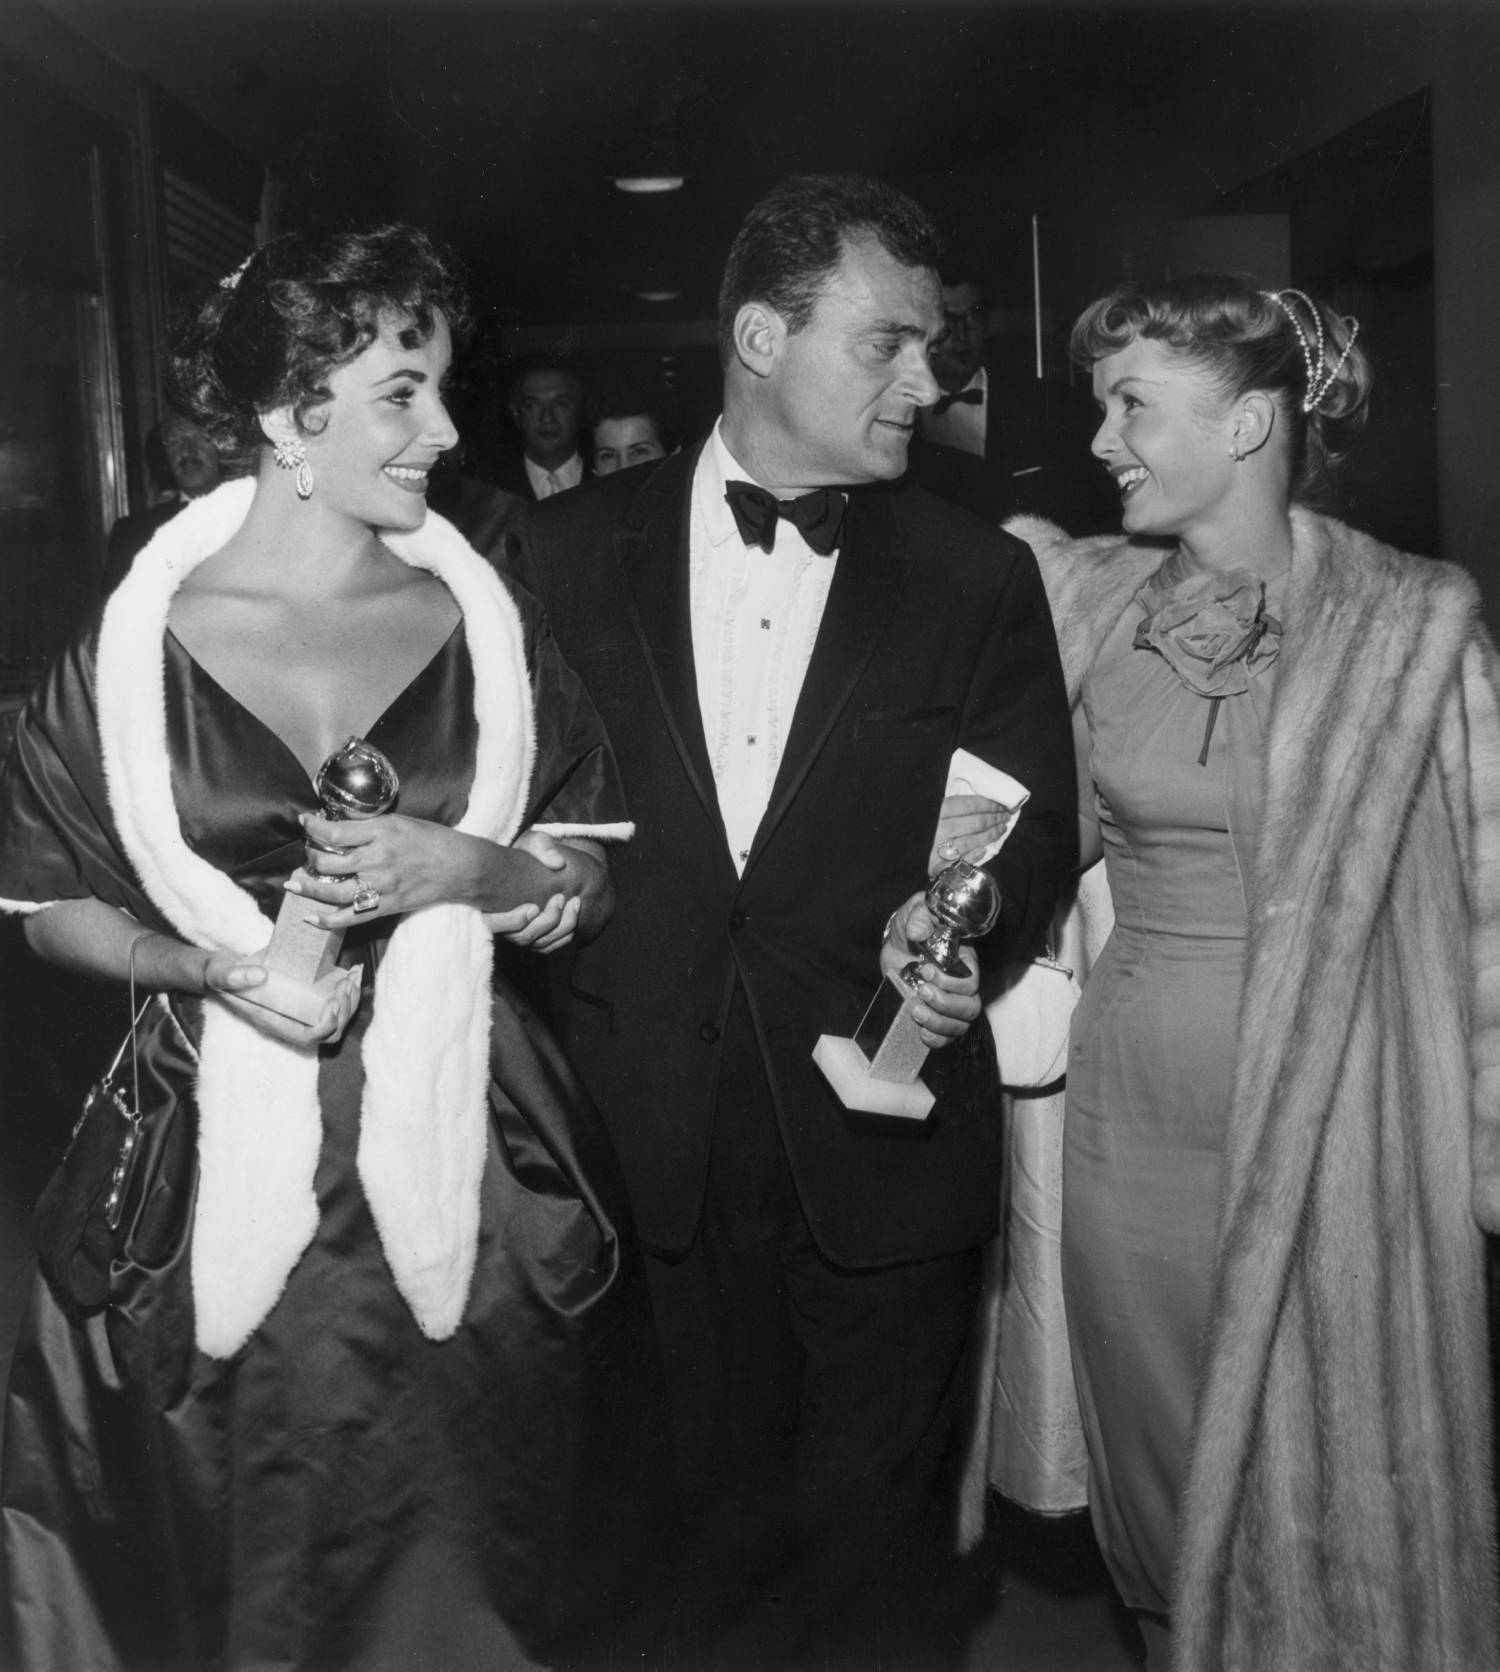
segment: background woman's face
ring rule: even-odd
[[[1190,533],[1221,510],[1236,481],[1232,455],[1232,408],[1207,371],[1159,341],[1137,337],[1121,350],[1094,363],[1093,392],[1103,415],[1091,449],[1113,476],[1121,495],[1123,528],[1130,533],[1183,536]]]
[[[594,428],[594,461],[596,474],[602,475],[665,456],[665,449],[661,442],[653,418],[644,415],[602,419]]]
[[[425,518],[428,474],[442,452],[459,439],[443,400],[443,385],[451,360],[451,336],[445,319],[437,314],[430,337],[416,343],[410,319],[390,312],[381,318],[379,335],[356,359],[336,369],[327,379],[332,399],[310,414],[304,441],[320,501],[376,528],[409,530],[419,527]]]

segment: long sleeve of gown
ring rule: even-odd
[[[533,689],[536,743],[526,824],[556,836],[584,836],[606,841],[627,839],[632,833],[623,787],[603,724],[584,685],[565,660],[540,605],[523,587],[510,586],[524,623]]]
[[[93,896],[139,916],[153,914],[120,847],[110,809],[100,757],[93,672],[95,635],[90,631],[60,658],[24,707],[0,783],[0,911],[25,912],[59,901]]]

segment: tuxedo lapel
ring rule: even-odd
[[[691,488],[699,450],[673,455],[643,487],[615,541],[634,627],[670,736],[695,791],[722,837],[723,826],[702,724],[693,652],[689,589],[688,528]]]
[[[885,491],[876,488],[851,492],[837,568],[766,813],[760,822],[746,867],[749,872],[792,803],[848,701],[902,593],[913,562]]]

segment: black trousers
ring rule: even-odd
[[[802,1213],[743,996],[737,992],[726,1034],[705,1205],[696,1239],[684,1257],[647,1259],[664,1356],[679,1489],[689,1527],[680,1583],[699,1606],[697,1618],[679,1618],[678,1657],[682,1666],[908,1668],[944,1665],[941,1596],[954,1566],[955,1488],[968,1408],[967,1354],[980,1284],[979,1250],[876,1270],[841,1269],[820,1256]]]

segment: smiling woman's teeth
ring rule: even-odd
[[[1122,493],[1127,495],[1147,479],[1148,473],[1143,467],[1133,467],[1119,473],[1116,479],[1117,485]]]
[[[397,465],[387,465],[384,469],[385,473],[391,476],[397,481],[407,485],[419,485],[425,483],[428,473],[426,469],[415,467],[405,467]]]

